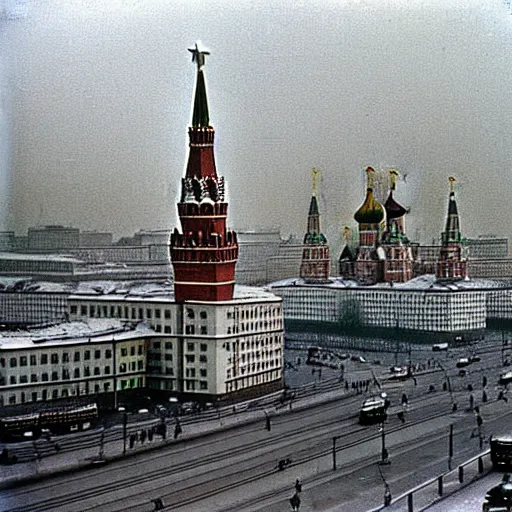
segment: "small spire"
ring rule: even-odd
[[[390,176],[390,190],[394,191],[395,189],[396,191],[396,181],[399,175],[398,171],[396,169],[392,168],[389,172]]]
[[[316,168],[312,168],[312,194],[317,197],[318,187],[318,183],[320,172],[320,170]]]
[[[454,194],[454,185],[456,181],[456,179],[452,176],[451,176],[447,179],[449,180],[450,188],[450,194]]]
[[[367,189],[369,190],[373,190],[374,182],[374,175],[375,171],[373,167],[369,166],[365,169],[365,170],[367,177]]]
[[[205,55],[210,55],[210,51],[201,45],[203,44],[198,40],[193,47],[187,48],[192,54],[192,62],[196,62],[199,71],[204,65],[205,63]]]
[[[195,45],[195,46],[187,49],[192,53],[192,61],[197,63],[197,77],[192,120],[192,127],[209,127],[209,113],[204,73],[205,55],[209,55],[210,51],[203,47],[199,40]]]

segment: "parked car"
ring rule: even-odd
[[[432,351],[447,351],[448,349],[448,343],[437,343],[432,346]]]

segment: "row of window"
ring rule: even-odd
[[[35,354],[28,356],[23,355],[18,357],[11,357],[9,360],[9,366],[12,368],[19,367],[34,366],[52,364],[69,363],[71,360],[71,354],[68,352],[63,352],[60,358],[57,352],[49,354],[45,353],[39,355],[39,364],[37,361],[37,355]],[[73,355],[73,362],[79,362],[83,359],[85,361],[91,360],[93,354],[95,360],[102,359],[102,353],[101,349],[95,349],[94,351],[88,350],[81,352],[76,350]],[[137,351],[134,345],[131,346],[129,351],[131,356],[139,355],[143,355],[144,351],[144,346],[140,344]],[[112,359],[112,350],[107,348],[104,352],[104,359]],[[121,350],[121,357],[128,357],[128,348],[123,347]],[[6,358],[0,358],[0,365],[5,368],[6,362]]]
[[[61,372],[56,371],[48,372],[44,372],[39,375],[34,373],[30,375],[30,382],[35,383],[39,381],[39,376],[42,382],[64,380],[70,380],[71,371],[64,367]],[[134,361],[129,364],[125,363],[121,363],[119,366],[119,373],[125,373],[128,371],[140,371],[144,370],[143,361],[140,360],[136,362]],[[29,382],[29,376],[25,374],[20,376],[12,375],[10,376],[9,384],[13,385],[20,384],[24,384]],[[73,371],[73,378],[77,379],[82,377],[82,373],[80,368],[75,368]],[[83,368],[83,377],[87,377],[91,376],[91,368],[87,366]],[[101,375],[101,368],[96,366],[93,370],[93,375],[96,376]],[[111,367],[107,365],[103,370],[103,374],[108,375],[111,373]]]
[[[101,318],[115,318],[136,319],[143,320],[144,318],[149,319],[159,319],[163,318],[168,320],[171,319],[171,309],[166,309],[162,310],[158,308],[153,309],[149,308],[136,307],[108,305],[98,305],[94,304],[86,305],[82,304],[80,307],[80,315],[84,317],[88,316],[92,318],[96,317]],[[78,305],[70,305],[70,315],[77,315],[78,311]]]

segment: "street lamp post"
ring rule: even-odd
[[[379,463],[382,465],[386,465],[390,464],[389,456],[388,451],[386,447],[385,440],[385,424],[386,423],[382,422],[381,427],[381,460]]]

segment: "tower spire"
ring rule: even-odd
[[[205,77],[204,74],[205,56],[210,54],[209,50],[203,47],[200,41],[197,41],[194,46],[188,49],[192,54],[192,61],[197,63],[197,71],[196,88],[194,100],[194,106],[192,120],[192,127],[209,127],[209,113],[206,89]]]
[[[170,256],[174,269],[175,298],[178,303],[188,300],[220,301],[233,299],[235,266],[238,256],[238,246],[236,233],[226,228],[228,204],[225,200],[225,188],[224,177],[217,177],[214,155],[214,129],[210,125],[204,72],[205,56],[211,53],[198,42],[189,50],[192,54],[192,61],[197,63],[197,73],[192,124],[189,128],[189,154],[185,176],[182,180],[182,188],[181,199],[177,206],[182,232],[175,229],[171,236],[170,245]]]

